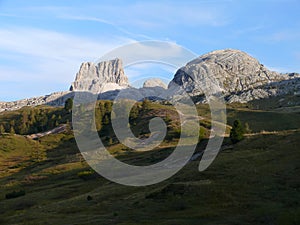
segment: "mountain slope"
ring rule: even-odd
[[[299,168],[298,163],[300,159],[297,143],[300,136],[299,132],[292,133],[284,132],[278,134],[260,135],[250,137],[236,145],[231,149],[221,152],[214,163],[203,173],[198,172],[198,161],[191,162],[175,176],[161,183],[145,187],[128,187],[110,182],[99,176],[91,176],[90,169],[86,164],[81,162],[75,142],[71,137],[61,134],[42,138],[39,145],[47,149],[44,161],[32,163],[28,167],[23,162],[21,170],[13,170],[11,166],[9,176],[0,179],[0,202],[1,224],[128,224],[196,224],[281,224],[290,225],[299,224],[300,220],[299,195]],[[136,153],[136,157],[124,155],[119,159],[133,163],[143,159],[151,160],[149,153],[145,155]],[[12,199],[5,199],[5,194],[24,189],[27,195]]]
[[[238,50],[227,49],[225,50],[219,50],[208,53],[197,58],[188,63],[177,71],[172,81],[170,82],[169,87],[175,84],[182,86],[186,90],[193,96],[204,94],[203,90],[206,88],[211,91],[214,87],[210,85],[211,82],[219,85],[223,94],[228,102],[247,102],[254,99],[265,98],[272,96],[297,93],[300,89],[300,75],[295,73],[285,74],[281,74],[276,72],[270,71],[257,60],[246,53]],[[215,92],[218,90],[212,90]],[[206,87],[203,86],[205,83]]]

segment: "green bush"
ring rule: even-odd
[[[73,103],[73,99],[72,98],[68,98],[65,102],[64,108],[67,112],[71,112],[72,111]]]
[[[232,128],[230,132],[230,138],[233,144],[234,142],[234,144],[240,141],[244,138],[245,130],[245,129],[240,120],[235,120]]]
[[[14,191],[6,194],[5,197],[7,199],[18,198],[16,197],[24,196],[25,195],[25,191],[23,190],[19,190],[21,191]]]
[[[94,170],[88,170],[84,171],[78,172],[78,177],[84,180],[88,180],[96,178],[97,175]]]

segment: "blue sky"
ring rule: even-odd
[[[94,61],[110,50],[119,46],[137,41],[152,40],[170,41],[189,49],[199,55],[218,49],[231,48],[243,50],[255,57],[262,63],[271,69],[281,72],[300,72],[300,2],[295,0],[238,1],[234,0],[161,1],[61,1],[46,0],[42,1],[0,0],[0,101],[7,101],[42,95],[57,91],[67,90],[74,79],[81,63],[85,61]],[[145,73],[165,73],[165,77],[171,79],[173,72],[170,68],[152,68],[138,67],[128,69],[127,74],[131,80]]]

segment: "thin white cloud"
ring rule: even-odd
[[[258,40],[263,41],[272,42],[272,43],[290,41],[300,41],[300,34],[299,29],[287,29],[283,30],[280,30],[266,35],[257,37]]]
[[[99,17],[83,16],[66,15],[62,15],[64,16],[59,16],[59,18],[64,19],[72,20],[85,21],[91,21],[98,22],[110,25],[115,25],[115,24],[107,20],[99,18]]]
[[[21,17],[15,14],[5,13],[4,13],[0,13],[0,17]]]
[[[74,58],[92,57],[96,57],[100,54],[114,47],[118,44],[122,43],[125,39],[120,38],[110,39],[110,40],[103,38],[99,39],[98,41],[80,37],[73,35],[60,33],[58,32],[39,29],[28,28],[24,28],[16,27],[17,28],[4,29],[0,29],[0,49],[11,51],[20,54],[24,54],[43,58],[67,61]]]
[[[57,16],[62,19],[72,20],[85,21],[89,21],[101,23],[109,25],[113,27],[123,33],[131,37],[137,38],[150,39],[154,39],[146,35],[133,32],[131,32],[128,30],[122,27],[117,25],[117,24],[112,22],[108,20],[103,19],[98,17],[84,16],[62,15],[64,16]]]
[[[123,61],[125,66],[138,63],[139,62],[154,62],[158,63],[167,64],[175,67],[176,68],[183,66],[188,62],[197,57],[197,55],[188,49],[184,48],[181,46],[171,42],[155,41],[145,41],[143,42],[133,42],[128,45],[126,45],[116,48],[99,58],[100,61],[103,61],[118,57],[124,60]]]
[[[141,63],[134,64],[124,68],[125,72],[125,74],[130,78],[128,79],[132,80],[140,78],[152,76],[155,77],[164,77],[170,79],[171,79],[173,75],[174,75],[178,68],[175,68],[169,65],[159,63],[151,62],[153,63],[147,62],[139,62]]]
[[[286,73],[291,72],[291,70],[287,68],[281,67],[276,67],[278,66],[272,67],[274,66],[267,66],[266,64],[266,68],[267,68],[272,71],[274,71],[280,73]]]
[[[263,29],[264,29],[264,25],[255,25],[257,26],[253,26],[240,29],[236,30],[232,32],[232,35],[238,37],[236,36],[246,35],[250,33],[251,34],[252,34]]]
[[[183,24],[186,26],[192,26],[207,25],[218,26],[226,24],[228,20],[227,16],[222,9],[222,3],[218,5],[214,4],[210,4],[207,2],[196,2],[191,3],[181,2],[163,2],[138,2],[138,3],[126,6],[125,9],[121,8],[110,8],[111,11],[116,10],[120,12],[120,15],[125,19],[121,20],[121,21],[144,28],[148,28],[167,27],[171,25],[178,25]]]
[[[7,57],[1,53],[2,62],[0,62],[0,82],[9,82],[7,83],[22,82],[26,86],[36,88],[32,85],[39,83],[39,87],[45,86],[45,90],[49,90],[50,84],[66,84],[63,90],[67,90],[75,75],[78,70],[81,63],[85,61],[94,61],[106,52],[122,44],[127,43],[132,40],[120,37],[102,37],[97,40],[93,40],[86,38],[54,31],[40,29],[15,27],[7,29],[0,29],[0,51],[9,53]],[[55,90],[60,92],[60,89]]]
[[[54,15],[58,18],[72,19],[77,20],[87,20],[109,24],[129,32],[129,26],[132,34],[133,33],[132,28],[151,29],[163,29],[168,27],[181,25],[194,27],[199,26],[222,26],[227,24],[230,19],[230,15],[228,15],[226,8],[231,1],[226,0],[220,1],[198,1],[186,2],[166,1],[148,2],[144,1],[122,4],[101,3],[101,6],[93,4],[84,4],[81,8],[70,7],[54,7],[50,6],[36,7],[27,7],[22,9],[22,10],[36,13],[48,13]],[[102,18],[98,18],[100,14]]]
[[[296,58],[299,62],[300,64],[300,50],[299,52],[295,52],[294,54]]]

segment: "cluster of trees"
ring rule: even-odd
[[[15,133],[25,135],[23,134],[28,134],[42,132],[53,128],[58,126],[59,124],[63,122],[61,113],[59,112],[50,112],[46,109],[33,108],[31,109],[27,109],[23,110],[20,114],[13,119],[6,123],[1,124],[0,127],[0,133],[4,133],[5,132],[14,134]]]
[[[110,101],[100,101],[96,107],[95,113],[95,117],[96,121],[95,120],[96,128],[98,131],[102,129],[103,125],[107,125],[110,124],[111,120],[112,104],[112,102]]]
[[[17,115],[0,124],[0,134],[6,133],[17,134],[25,135],[34,133],[43,132],[54,128],[58,126],[59,124],[66,123],[71,120],[71,115],[73,104],[73,99],[72,98],[66,100],[64,108],[53,109],[37,107],[33,108],[25,108]],[[105,126],[109,127],[111,123],[112,116],[112,101],[99,101],[96,106],[95,115],[95,122],[97,130],[99,131]],[[139,116],[141,112],[149,109],[150,101],[144,100],[143,104],[138,103],[134,105],[132,109],[128,108],[129,104],[125,102],[120,107],[121,115],[125,115],[126,110],[130,110],[130,117],[129,119],[131,122],[136,120]],[[84,112],[84,109],[81,111]]]
[[[73,99],[70,98],[66,100],[64,108],[53,110],[38,107],[23,109],[20,114],[7,122],[0,124],[0,134],[7,133],[15,134],[15,133],[23,135],[47,131],[56,127],[60,124],[65,123],[71,120],[71,115],[73,104]],[[135,103],[131,108],[132,102],[123,101],[116,104],[114,107],[117,116],[129,117],[129,123],[134,126],[142,116],[150,110],[151,106],[151,102],[146,99],[141,103]],[[105,133],[111,139],[114,134],[111,127],[111,119],[116,116],[112,110],[113,103],[110,101],[99,101],[96,106],[95,113],[95,123],[97,131]],[[243,125],[240,120],[235,120],[230,133],[230,138],[233,144],[240,141],[244,138],[244,134],[250,131],[248,124]],[[167,113],[165,120],[168,125],[168,132],[171,139],[180,136],[180,129],[176,129],[170,125],[171,119]]]
[[[131,108],[131,102],[122,101],[118,103],[114,106],[114,111],[112,111],[113,106],[112,108],[113,103],[110,101],[101,101],[96,105],[95,116],[96,122],[95,120],[97,130],[99,131],[106,125],[110,125],[112,120],[115,116],[127,118],[129,113],[129,123],[134,124],[138,118],[150,108],[150,101],[146,99],[142,103],[138,103],[134,104]]]
[[[67,123],[71,120],[71,116],[70,112],[72,111],[73,103],[73,98],[68,98],[65,103],[64,109],[60,108],[54,109],[37,107],[33,108],[23,108],[21,112],[17,115],[9,119],[9,122],[3,122],[0,126],[0,134],[6,133],[26,135],[45,131],[50,130],[58,126],[63,123]]]
[[[59,126],[59,124],[68,123],[71,119],[71,114],[73,106],[73,99],[70,98],[66,100],[64,108],[58,108],[54,109],[41,107],[29,108],[23,108],[18,115],[16,115],[8,119],[0,125],[0,134],[7,133],[24,135],[47,131]],[[101,133],[100,137],[104,136],[111,139],[109,142],[113,142],[112,140],[115,136],[114,132],[111,126],[111,120],[115,117],[127,117],[124,119],[128,120],[128,114],[130,126],[134,126],[138,124],[142,118],[145,120],[151,119],[151,116],[146,118],[142,116],[147,114],[151,108],[151,101],[144,99],[144,101],[133,104],[130,100],[126,101],[121,101],[114,106],[114,112],[113,109],[113,103],[110,101],[101,101],[97,102],[95,110],[95,120],[96,130]],[[169,114],[167,112],[164,119],[168,127],[168,132],[172,138],[180,136],[180,129],[177,131],[171,123],[172,121]],[[142,133],[147,133],[149,127],[144,127],[143,131],[139,129],[135,129],[136,136]],[[85,127],[83,123],[82,132],[91,131],[91,127]],[[84,117],[85,106],[81,106],[80,112]]]

